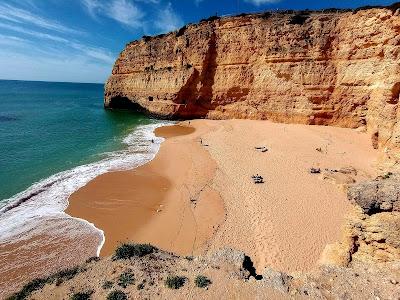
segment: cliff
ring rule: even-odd
[[[390,7],[361,9],[355,11],[281,12],[218,18],[214,17],[194,25],[188,25],[175,32],[155,37],[146,37],[128,44],[115,63],[111,76],[105,85],[105,108],[132,107],[160,117],[169,118],[210,118],[215,119],[238,118],[267,119],[279,122],[291,122],[307,124],[328,125],[356,128],[365,128],[371,135],[375,147],[400,148],[400,111],[399,107],[400,77],[400,4],[395,4]]]

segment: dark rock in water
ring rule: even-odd
[[[362,183],[356,185],[350,188],[348,192],[348,199],[361,207],[366,214],[370,215],[381,212],[388,212],[395,211],[400,212],[400,179],[396,177]]]

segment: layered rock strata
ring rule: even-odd
[[[188,25],[175,32],[155,37],[146,37],[128,44],[117,60],[105,88],[105,108],[133,107],[163,118],[208,118],[217,119],[236,118],[267,119],[275,121],[338,126],[367,129],[371,135],[374,146],[388,149],[400,147],[400,111],[399,107],[400,80],[400,4],[385,8],[360,9],[356,11],[286,12],[268,13],[208,19],[195,25]]]

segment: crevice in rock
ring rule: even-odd
[[[400,82],[399,82],[395,84],[394,85],[391,90],[392,96],[390,100],[388,102],[391,104],[398,104],[398,103],[400,99]]]
[[[249,272],[250,273],[249,277],[253,277],[257,280],[262,280],[263,278],[263,276],[256,273],[256,268],[255,270],[254,264],[249,256],[246,255],[243,262],[243,268]]]
[[[352,262],[353,260],[353,256],[359,249],[360,245],[359,241],[359,237],[357,236],[353,236],[352,241],[352,246],[349,253],[349,262]]]

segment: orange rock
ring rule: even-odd
[[[400,88],[400,21],[398,7],[359,10],[354,12],[273,13],[269,15],[258,14],[223,18],[186,26],[178,31],[155,37],[146,37],[128,44],[117,60],[105,89],[105,107],[112,108],[130,104],[151,114],[167,118],[204,118],[220,119],[235,118],[266,119],[283,122],[338,126],[356,128],[366,126],[376,147],[398,148],[400,144],[400,111],[398,107]]]

